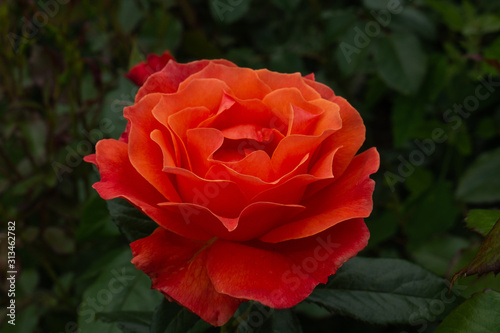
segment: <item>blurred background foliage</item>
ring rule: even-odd
[[[106,289],[110,281],[130,259],[128,244],[111,220],[106,204],[90,186],[99,179],[92,167],[81,159],[92,151],[96,142],[103,138],[118,138],[124,128],[123,107],[131,104],[137,89],[122,75],[148,54],[170,50],[180,63],[205,58],[226,58],[241,66],[287,72],[311,73],[356,107],[366,121],[367,133],[366,147],[376,146],[381,154],[381,169],[374,177],[377,182],[373,215],[366,221],[373,235],[363,256],[407,259],[448,280],[471,261],[499,216],[500,192],[500,1],[394,0],[335,1],[317,0],[123,0],[119,1],[53,0],[9,0],[0,2],[0,162],[0,217],[3,226],[10,220],[16,220],[18,278],[16,293],[17,315],[16,326],[6,324],[7,317],[1,313],[2,332],[112,332],[121,332],[109,316],[94,321],[87,298]],[[371,326],[312,307],[297,308],[304,332],[359,331],[414,331],[421,326]],[[149,278],[129,267],[123,291],[104,307],[95,306],[96,313],[107,310],[152,311],[162,297],[149,291]],[[500,291],[500,280],[491,273],[457,279],[465,298],[487,287]],[[1,273],[3,282],[6,269],[5,234],[2,230]],[[467,228],[464,218],[468,215],[476,231]],[[2,299],[2,312],[7,303]]]

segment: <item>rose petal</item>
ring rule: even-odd
[[[126,127],[124,131],[121,135],[119,139],[121,141],[128,143],[128,138],[130,130],[130,122],[127,122],[127,123]]]
[[[334,99],[335,95],[332,89],[325,85],[312,79],[305,77],[304,78],[304,82],[311,87],[320,94],[323,99],[329,100]]]
[[[236,162],[225,162],[224,164],[238,173],[257,177],[265,182],[269,181],[274,178],[274,173],[269,155],[265,151],[258,150],[251,153],[242,159]],[[229,178],[230,176],[226,176]]]
[[[275,90],[283,88],[291,88],[293,87],[298,89],[303,97],[307,100],[312,100],[320,98],[321,96],[314,88],[307,84],[303,78],[300,73],[286,74],[274,72],[270,71],[266,69],[261,69],[256,71],[255,71],[261,80],[267,84],[272,90]]]
[[[196,128],[200,123],[209,117],[210,111],[207,107],[203,106],[197,106],[193,107],[188,107],[170,116],[167,121],[168,125],[183,143],[186,143],[187,139],[187,131],[192,128]]]
[[[334,133],[334,130],[324,131],[322,135],[318,136],[295,135],[286,137],[279,143],[271,159],[276,176],[281,176],[287,174],[301,162],[305,155],[310,155],[311,157],[324,140]]]
[[[265,201],[274,202],[284,204],[299,204],[307,188],[310,184],[320,180],[319,178],[306,174],[299,174],[279,184],[275,185],[264,191],[254,196],[250,201],[254,202]]]
[[[117,140],[110,139],[106,139],[98,142],[96,146],[96,164],[99,170],[101,177],[101,181],[94,184],[93,186],[102,198],[106,200],[117,198],[122,198],[127,200],[160,225],[180,235],[194,239],[207,239],[211,237],[201,230],[191,228],[183,222],[181,216],[172,213],[158,207],[156,203],[165,202],[165,197],[161,194],[137,172],[131,164],[128,158],[127,144]]]
[[[343,263],[355,255],[366,246],[369,236],[368,230],[361,218],[341,223],[315,236],[276,244],[263,244],[258,242],[240,243],[235,243],[227,241],[218,241],[211,246],[207,258],[207,272],[217,291],[237,298],[254,300],[273,308],[290,308],[307,297],[319,283],[326,283],[329,275],[334,274]]]
[[[205,67],[198,72],[193,74],[180,84],[179,88],[182,88],[182,86],[188,84],[192,81],[202,78],[215,78],[225,82],[233,92],[236,97],[243,99],[252,99],[254,98],[261,99],[266,95],[272,91],[259,77],[254,70],[247,68],[225,66],[212,61]]]
[[[192,164],[194,173],[200,176],[204,176],[209,168],[214,163],[213,154],[220,148],[224,141],[224,138],[222,134],[219,130],[212,128],[195,128],[187,131],[186,149],[189,153],[190,160]]]
[[[319,99],[308,102],[312,104],[321,108],[323,112],[318,118],[316,122],[313,131],[309,133],[314,136],[321,135],[324,131],[333,129],[334,130],[339,130],[343,125],[343,121],[340,114],[340,108],[338,104],[328,101],[324,99]]]
[[[127,107],[124,111],[124,117],[130,121],[131,125],[128,141],[129,159],[136,170],[161,193],[170,201],[180,202],[180,198],[169,177],[162,172],[163,166],[163,152],[157,144],[154,144],[150,134],[156,129],[162,129],[167,132],[169,131],[153,117],[152,110],[157,107],[162,108],[162,104],[158,102],[162,100],[162,94],[150,94],[133,106]],[[169,154],[175,154],[171,150]],[[168,146],[173,146],[171,142]]]
[[[161,56],[155,54],[151,54],[147,56],[147,62],[141,62],[133,67],[125,76],[134,83],[139,86],[142,86],[149,76],[156,72],[160,71],[170,60],[175,60],[169,51],[165,51]]]
[[[233,222],[235,226],[233,230],[229,230],[215,234],[218,238],[240,242],[249,241],[263,235],[268,231],[274,228],[287,223],[291,220],[306,208],[300,205],[289,205],[270,202],[256,202],[249,205],[243,210],[238,218]]]
[[[163,156],[163,167],[177,167],[177,165],[180,165],[180,161],[176,159],[175,153],[173,149],[171,141],[167,139],[162,131],[156,129],[151,132],[150,136],[153,141],[159,146],[162,152]]]
[[[153,112],[158,121],[167,126],[169,117],[189,107],[204,107],[214,113],[219,109],[223,95],[229,88],[224,82],[216,79],[199,79],[201,80],[192,81],[177,92],[170,94],[163,94],[162,109],[157,112]]]
[[[297,239],[313,235],[323,231],[334,225],[346,220],[355,218],[368,217],[372,210],[372,195],[374,188],[374,181],[368,177],[379,169],[379,155],[374,147],[355,157],[341,178],[336,180],[329,186],[303,202],[301,204],[307,207],[307,210],[290,223],[285,226],[279,227],[271,231],[259,239],[265,242],[275,243],[293,239]]]
[[[183,220],[194,228],[198,228],[213,236],[223,235],[234,230],[238,225],[238,217],[224,217],[216,215],[209,209],[204,206],[197,203],[180,203],[165,202],[157,204],[166,210],[167,210],[182,216]]]
[[[186,203],[177,203],[165,202],[158,205],[181,216],[182,215],[186,223],[190,224],[195,228],[200,228],[206,233],[221,239],[236,241],[248,241],[257,238],[272,229],[288,222],[305,209],[305,207],[300,205],[288,205],[269,202],[259,202],[253,203],[245,207],[238,217],[225,217],[217,215],[207,208],[198,204]]]
[[[247,241],[258,238],[270,230],[274,228],[287,223],[291,220],[306,208],[300,205],[289,205],[272,202],[256,202],[247,206],[241,213],[237,220],[237,227],[230,232],[226,232],[216,235],[222,239],[231,240],[240,242]]]
[[[227,129],[239,124],[252,124],[263,128],[276,129],[282,133],[286,129],[286,125],[277,118],[268,107],[261,101],[256,99],[248,100],[243,100],[233,96],[229,96],[224,92],[224,98],[233,102],[229,108],[224,109],[224,112],[220,112],[200,124],[200,127],[210,127],[222,130]],[[253,112],[249,112],[250,109]]]
[[[309,154],[306,154],[293,169],[279,178],[272,181],[266,181],[253,175],[248,175],[243,173],[245,170],[244,165],[235,166],[227,162],[222,164],[214,165],[210,168],[205,177],[207,179],[223,179],[231,181],[238,185],[241,190],[251,202],[256,202],[255,198],[261,193],[268,190],[276,187],[294,177],[303,173],[307,170],[309,159]],[[259,175],[258,171],[253,171],[253,173]],[[286,197],[281,198],[286,201]],[[242,166],[242,170],[238,169]],[[246,157],[251,157],[251,154]]]
[[[361,147],[365,139],[365,127],[362,119],[358,112],[343,98],[338,96],[332,97],[332,102],[333,102],[339,105],[340,109],[339,111],[342,119],[342,128],[336,131],[329,140],[332,140],[337,147],[342,146],[336,154],[333,166],[333,174],[337,177],[341,176],[349,164],[356,153]]]
[[[219,293],[214,289],[213,284],[207,273],[206,265],[207,257],[207,248],[211,243],[190,240],[178,236],[162,228],[157,228],[153,234],[130,244],[134,257],[132,261],[138,268],[150,276],[152,280],[152,287],[158,290],[200,316],[204,320],[214,326],[222,326],[232,317],[242,300]]]
[[[177,91],[180,83],[182,82],[191,75],[199,71],[212,62],[225,66],[236,66],[232,63],[225,60],[201,60],[184,64],[180,64],[174,61],[169,61],[167,65],[162,70],[151,75],[138,92],[134,101],[137,102],[145,96],[152,93],[172,93]]]
[[[309,73],[311,74],[306,75],[302,78],[307,79],[314,81],[315,81],[315,74],[313,73]]]
[[[191,203],[205,207],[217,215],[232,218],[237,217],[243,209],[248,204],[248,200],[237,184],[225,178],[219,178],[216,180],[210,180],[202,178],[188,170],[180,168],[164,168],[165,174],[174,176],[183,203]]]

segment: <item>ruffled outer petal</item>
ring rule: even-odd
[[[204,320],[215,326],[221,326],[229,320],[241,302],[250,299],[274,308],[290,308],[306,298],[319,283],[326,283],[329,275],[334,274],[343,263],[355,255],[366,246],[369,236],[368,230],[362,219],[356,219],[339,224],[313,237],[276,244],[267,244],[256,242],[238,243],[214,239],[207,242],[190,240],[178,236],[162,228],[157,228],[152,235],[132,243],[133,263],[152,278],[152,287],[199,315]]]
[[[319,283],[326,283],[329,275],[334,274],[343,263],[355,255],[366,246],[369,236],[369,231],[361,218],[341,223],[315,236],[286,242],[278,244],[264,244],[256,242],[242,243],[236,243],[225,241],[218,241],[210,248],[207,259],[207,272],[217,291],[238,298],[255,300],[265,305],[275,308],[290,308],[306,298]]]
[[[216,291],[206,269],[207,253],[206,249],[209,243],[191,240],[180,237],[162,228],[157,228],[153,234],[130,244],[134,257],[132,261],[138,269],[142,270],[152,278],[152,287],[199,315],[202,319],[215,326],[222,326],[231,318],[241,302],[240,300]]]
[[[333,168],[333,173],[337,178],[343,173],[355,155],[361,147],[365,139],[365,127],[362,119],[359,113],[343,98],[338,96],[334,96],[331,101],[339,105],[340,109],[339,110],[342,120],[342,128],[335,132],[330,139],[334,142],[336,146],[342,146],[342,148],[336,153]]]
[[[101,181],[94,184],[93,186],[102,198],[108,200],[116,198],[122,198],[127,200],[160,225],[182,236],[194,239],[207,239],[211,237],[202,230],[192,228],[183,220],[182,215],[173,213],[156,205],[165,201],[164,197],[134,169],[130,162],[128,157],[127,144],[117,140],[107,139],[98,142],[96,146],[96,155],[90,155],[85,160],[96,164],[99,170],[101,177]]]
[[[162,172],[164,162],[162,149],[150,138],[154,130],[161,129],[168,133],[168,129],[158,122],[152,113],[154,109],[161,106],[162,94],[151,94],[146,97],[136,104],[125,109],[124,114],[131,124],[128,140],[128,150],[129,158],[134,168],[160,192],[164,195],[167,200],[179,202],[180,198],[174,186],[168,176]],[[173,157],[175,153],[172,149],[169,153]],[[172,147],[171,142],[165,147]]]

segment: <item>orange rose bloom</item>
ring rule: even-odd
[[[107,139],[96,143],[96,153],[85,159],[97,165],[102,179],[93,186],[104,199],[124,198],[156,222],[158,227],[151,236],[132,242],[133,263],[151,277],[154,288],[197,314],[211,325],[220,326],[230,319],[242,301],[254,300],[273,308],[289,308],[304,300],[319,283],[324,283],[346,261],[366,246],[370,234],[363,220],[371,213],[374,182],[368,177],[379,168],[379,157],[375,147],[355,156],[365,139],[365,128],[358,112],[345,100],[313,77],[242,68],[224,60],[205,60],[182,64],[170,60],[162,70],[150,76],[137,94],[134,104],[123,111],[130,124],[120,140]]]

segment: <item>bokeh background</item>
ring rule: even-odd
[[[365,147],[376,146],[381,154],[381,167],[376,176],[375,204],[372,216],[366,220],[373,237],[361,256],[404,258],[448,279],[472,259],[484,237],[467,228],[464,220],[472,209],[494,211],[500,204],[500,1],[398,0],[333,1],[317,0],[112,0],[94,1],[78,0],[0,1],[0,192],[1,247],[0,256],[2,295],[6,294],[7,249],[6,240],[7,221],[16,221],[16,254],[18,277],[16,288],[16,326],[6,324],[5,308],[8,300],[2,296],[1,332],[122,332],[112,318],[95,316],[99,311],[154,310],[162,297],[150,289],[149,278],[131,268],[129,245],[110,218],[106,204],[90,186],[99,179],[97,172],[81,158],[93,151],[95,143],[102,138],[118,138],[124,128],[123,107],[132,104],[137,88],[123,74],[149,54],[169,50],[179,62],[225,57],[240,66],[311,74],[352,103],[364,118],[368,133]],[[415,331],[423,326],[374,326],[306,306],[296,310],[304,332],[386,332]],[[458,279],[463,298],[485,288],[500,290],[500,278],[490,274]],[[124,292],[112,292],[122,285]],[[432,331],[432,325],[426,325],[425,330]]]

